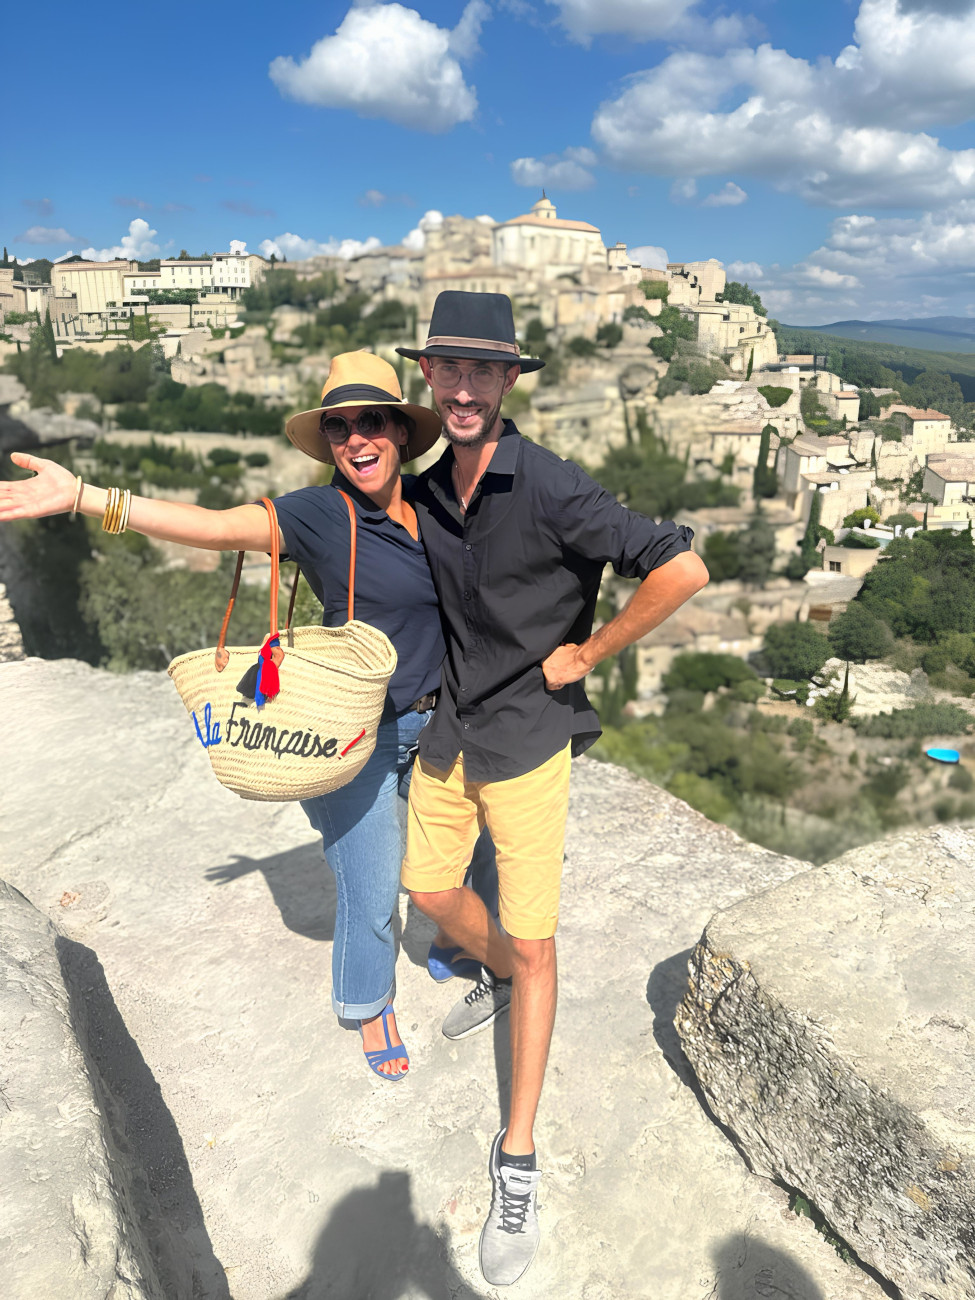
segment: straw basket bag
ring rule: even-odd
[[[263,499],[269,517],[271,565],[270,632],[262,647],[226,647],[226,634],[239,583],[244,553],[239,554],[232,591],[216,647],[177,656],[167,669],[193,720],[196,735],[206,750],[217,780],[243,798],[267,801],[299,800],[330,792],[353,780],[373,752],[389,680],[398,662],[394,647],[382,631],[354,619],[356,520],[352,502],[343,491],[351,522],[348,621],[343,627],[290,627],[299,575],[295,579],[285,634],[277,632],[279,569],[278,521],[272,501]]]

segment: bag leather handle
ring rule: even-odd
[[[280,572],[279,541],[279,526],[275,507],[271,499],[264,496],[261,501],[267,512],[269,521],[271,570],[269,635],[274,636],[277,632]],[[222,672],[230,660],[225,645],[231,615],[238,591],[245,554],[239,551],[230,596],[221,626],[214,658],[215,671]],[[352,501],[344,491],[336,489],[345,502],[349,514],[351,534],[347,616],[350,623],[354,618],[354,594],[357,540],[357,523]],[[286,631],[289,646],[294,647],[292,620],[301,570],[297,566],[287,614]]]

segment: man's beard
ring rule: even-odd
[[[451,431],[447,422],[447,417],[443,417],[443,434],[448,441],[455,445],[465,447],[476,447],[482,445],[487,440],[494,428],[499,416],[503,399],[503,394],[492,408],[483,408],[483,413],[479,430],[468,430],[458,433]]]

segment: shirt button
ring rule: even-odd
[[[470,724],[466,722],[464,723],[464,727],[465,731],[470,729]]]
[[[472,593],[469,591],[465,591],[463,594],[465,600],[470,600]]]
[[[467,551],[471,551],[472,549],[472,544],[466,542],[465,546],[465,550]]]

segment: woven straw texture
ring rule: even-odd
[[[355,777],[373,752],[389,680],[397,663],[396,651],[383,632],[357,619],[337,628],[305,627],[293,629],[293,649],[282,634],[284,657],[279,669],[280,693],[260,709],[236,689],[239,681],[257,661],[258,647],[226,647],[231,661],[220,674],[215,669],[213,648],[192,652],[174,659],[168,670],[193,720],[198,738],[206,749],[215,775],[222,784],[244,798],[266,801],[287,801],[313,797],[337,789]]]

